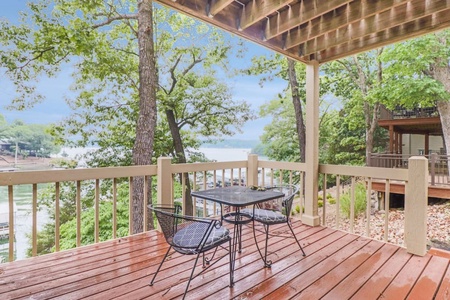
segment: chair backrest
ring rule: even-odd
[[[163,233],[168,244],[174,247],[179,247],[180,245],[174,239],[175,235],[180,232],[184,235],[189,235],[189,245],[183,245],[185,252],[196,252],[200,251],[214,228],[220,227],[220,221],[212,219],[197,218],[180,214],[181,210],[179,206],[156,206],[150,205],[149,209],[154,212]],[[178,237],[180,237],[179,233]]]
[[[281,209],[279,208],[280,211],[285,215],[289,217],[291,213],[294,198],[296,194],[298,194],[299,189],[296,185],[290,184],[285,184],[281,185],[275,186],[268,188],[272,190],[281,192],[285,194],[284,198],[281,199]]]

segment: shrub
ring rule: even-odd
[[[329,198],[328,202],[331,204],[336,204],[336,200],[333,198]]]
[[[327,193],[326,197],[327,199],[331,199],[332,198],[331,194]]]
[[[318,200],[318,207],[323,207],[323,200]]]
[[[354,214],[355,218],[366,210],[366,191],[365,187],[362,183],[358,183],[355,187],[355,193]],[[340,204],[341,211],[345,217],[350,218],[350,199],[351,201],[350,191],[341,196],[341,206]]]

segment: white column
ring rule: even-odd
[[[302,217],[302,223],[312,226],[317,226],[321,223],[318,214],[318,181],[319,159],[319,65],[317,61],[313,61],[306,66],[306,141],[305,162],[306,166],[305,183],[305,211]]]
[[[405,242],[408,254],[409,253],[422,256],[427,253],[426,243],[427,235],[427,215],[428,193],[428,160],[422,156],[415,156],[408,159],[408,182],[406,186],[405,205]]]

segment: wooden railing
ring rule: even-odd
[[[449,163],[450,155],[440,155],[436,153],[433,153],[429,155],[423,155],[428,159],[429,179],[429,184],[433,186],[436,185],[450,185],[449,168]],[[370,153],[370,162],[372,167],[391,168],[395,168],[408,169],[408,159],[413,155],[405,154],[399,154],[377,153]]]
[[[13,186],[25,184],[32,186],[32,256],[37,255],[37,204],[38,200],[37,183],[47,183],[54,186],[55,194],[55,252],[60,250],[59,231],[60,187],[63,182],[74,182],[76,186],[76,247],[80,246],[82,234],[81,219],[81,199],[85,192],[80,184],[85,181],[93,181],[91,192],[94,196],[93,206],[95,210],[95,234],[94,243],[99,242],[99,205],[101,201],[112,201],[112,225],[114,233],[112,238],[116,238],[117,217],[116,210],[118,180],[124,177],[131,190],[135,177],[156,178],[157,203],[171,203],[181,200],[184,210],[190,195],[188,190],[196,190],[223,187],[229,185],[254,185],[265,186],[283,183],[293,183],[299,185],[300,193],[296,200],[299,207],[299,213],[296,217],[301,218],[304,207],[304,191],[309,188],[304,185],[306,173],[305,164],[284,162],[260,161],[256,155],[250,155],[247,161],[184,164],[172,164],[170,158],[159,158],[157,166],[145,166],[68,170],[0,173],[0,186],[8,187],[9,215],[9,261],[13,261],[14,227],[15,220],[13,213],[14,197]],[[336,188],[335,224],[328,224],[327,219],[327,205],[326,189],[323,189],[322,225],[343,229],[339,209],[341,196],[347,191],[354,195],[357,180],[363,179],[369,199],[371,192],[371,184],[373,180],[382,180],[386,182],[386,191],[389,195],[389,184],[392,180],[407,182],[407,203],[420,207],[416,202],[423,201],[422,192],[426,193],[426,189],[421,186],[411,174],[425,175],[426,162],[422,169],[407,170],[399,169],[388,172],[381,168],[353,167],[348,166],[320,165],[319,170],[323,188],[334,184]],[[217,214],[217,206],[202,200],[197,204],[197,199],[193,199],[196,215],[211,216]],[[412,236],[414,243],[405,242],[410,252],[418,254],[426,245],[419,233]],[[423,224],[426,217],[426,199],[425,202],[425,216],[405,213],[409,224]],[[348,231],[355,232],[353,222],[355,217],[354,210],[355,201],[353,195],[350,204],[351,208]],[[101,200],[101,193],[105,193],[101,186],[102,181],[110,181],[107,199]],[[367,208],[367,225],[365,235],[370,236],[369,208]],[[419,251],[408,247],[412,244],[420,244]],[[181,189],[181,197],[175,197],[175,188]],[[149,199],[144,202],[144,214],[148,213],[147,206]],[[389,221],[386,214],[385,231],[388,232]],[[131,235],[132,217],[130,212],[129,233]],[[131,204],[131,191],[127,196]],[[315,214],[319,212],[316,208],[312,210]],[[413,232],[418,233],[417,228],[413,227]],[[413,192],[414,188],[418,188],[419,192]],[[148,229],[144,221],[144,230]],[[129,212],[133,209],[130,203]],[[390,207],[387,202],[385,207]]]

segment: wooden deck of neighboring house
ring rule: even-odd
[[[296,220],[294,227],[307,255],[302,256],[294,240],[275,236],[270,238],[271,258],[274,262],[271,269],[264,268],[256,249],[250,227],[244,227],[243,251],[237,256],[234,288],[229,287],[228,260],[222,260],[204,274],[193,280],[186,298],[191,299],[339,299],[437,299],[450,299],[450,282],[449,253],[433,249],[425,257],[413,256],[400,247],[324,227],[309,227]],[[195,257],[175,255],[164,265],[153,286],[147,286],[168,247],[162,234],[156,231],[150,231],[145,233],[15,262],[0,264],[0,299],[30,298],[35,299],[168,299],[179,298],[183,293]]]

